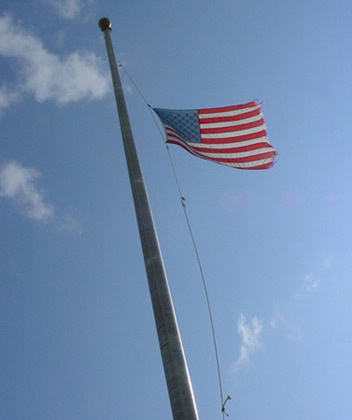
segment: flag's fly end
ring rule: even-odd
[[[100,28],[103,32],[107,29],[111,30],[112,25],[110,19],[106,17],[104,17],[99,20],[98,24]]]

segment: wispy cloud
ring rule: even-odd
[[[313,292],[317,291],[320,287],[322,283],[324,277],[324,272],[331,270],[333,267],[333,258],[331,254],[328,254],[322,261],[322,263],[314,270],[307,272],[304,276],[303,284],[301,287],[301,291],[297,292],[296,295],[297,298],[301,298],[304,296],[310,295]]]
[[[251,353],[257,349],[261,346],[260,340],[263,329],[262,322],[256,317],[253,318],[250,324],[248,324],[245,316],[241,314],[237,324],[238,330],[242,340],[240,348],[240,355],[238,359],[233,366],[233,372],[237,372],[241,368],[247,364],[248,364]]]
[[[54,225],[55,231],[66,234],[70,234],[81,235],[83,232],[83,226],[81,222],[76,220],[70,215],[65,215],[62,217],[55,217],[54,221]]]
[[[22,27],[8,15],[2,15],[0,19],[0,55],[11,58],[17,59],[20,64],[21,77],[22,83],[20,89],[33,94],[37,101],[41,102],[52,100],[59,104],[64,104],[85,99],[100,99],[108,92],[108,78],[101,70],[100,61],[92,52],[74,52],[64,57],[60,57],[48,51],[43,45],[40,39]],[[3,87],[3,95],[12,96],[7,88]]]
[[[60,16],[66,19],[73,19],[78,15],[81,10],[82,6],[82,1],[80,0],[44,0],[47,4],[51,5],[57,12]]]
[[[54,207],[50,204],[45,202],[42,193],[37,187],[36,182],[40,175],[38,171],[32,168],[27,168],[16,162],[9,162],[0,168],[0,196],[6,198],[12,199],[17,205],[19,205],[25,215],[31,219],[40,222],[46,222],[54,217]]]
[[[25,167],[17,162],[13,161],[0,166],[0,197],[12,200],[24,215],[30,219],[41,224],[49,224],[54,231],[67,234],[69,233],[80,234],[84,231],[82,224],[70,215],[57,215],[54,206],[45,199],[43,191],[38,187],[38,181],[41,176],[40,172],[33,168]]]
[[[18,100],[19,96],[19,92],[18,92],[14,90],[12,92],[9,88],[4,85],[5,86],[0,87],[0,114],[7,108],[11,106],[12,104]]]

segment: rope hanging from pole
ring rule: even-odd
[[[218,383],[221,402],[221,408],[222,418],[223,420],[230,415],[225,410],[226,403],[232,398],[229,394],[224,401],[220,365],[215,329],[208,291],[202,266],[196,243],[186,208],[186,200],[182,193],[180,185],[175,168],[170,152],[169,147],[159,126],[155,117],[152,106],[148,102],[130,75],[125,66],[120,63],[117,65],[122,68],[140,96],[141,98],[148,108],[165,146],[167,151],[170,163],[180,198],[181,203],[189,232],[192,242],[199,268],[207,304],[208,311],[212,334],[217,369]]]

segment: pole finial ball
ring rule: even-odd
[[[109,18],[105,17],[104,17],[99,20],[98,24],[100,28],[103,32],[107,29],[111,30],[111,22]]]

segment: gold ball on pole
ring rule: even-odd
[[[111,26],[112,27],[110,19],[106,17],[104,17],[99,20],[98,24],[100,28],[103,32],[107,29],[111,30]]]

